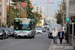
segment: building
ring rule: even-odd
[[[38,6],[33,8],[35,9],[32,11],[40,13],[42,16],[42,18],[45,18],[46,17],[46,13],[44,11],[44,7]]]
[[[57,19],[50,16],[46,18],[46,23],[49,24],[57,24]]]
[[[10,6],[13,6],[14,4],[15,3],[11,0],[10,1]],[[7,0],[7,6],[9,6],[9,0]]]
[[[17,2],[16,6],[15,7],[20,10],[21,7],[21,14],[23,17],[26,17],[26,12],[27,14],[26,10],[27,6],[27,2],[26,1],[24,2]],[[31,9],[32,8],[34,7],[30,4],[29,3]],[[21,6],[20,5],[21,3]]]
[[[2,19],[2,23],[6,24],[7,20],[7,3],[6,5],[7,1],[8,0],[0,0],[0,22],[1,20]],[[1,17],[2,17],[2,18],[1,18]]]
[[[65,16],[69,18],[70,18],[70,22],[67,23],[67,32],[65,37],[67,41],[68,42],[72,45],[73,45],[74,48],[75,46],[75,0],[68,0],[69,2],[69,16]]]
[[[34,5],[34,0],[30,0],[30,2],[32,5],[33,7]]]

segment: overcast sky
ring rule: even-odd
[[[49,2],[54,2],[54,4],[49,4],[49,9],[48,7],[49,11],[48,12],[49,16],[53,17],[53,16],[55,13],[56,10],[56,13],[59,8],[59,6],[62,0],[49,0]],[[47,12],[47,4],[44,4],[44,2],[47,3],[47,0],[34,0],[34,4],[36,4],[35,7],[41,5],[39,6],[43,6],[46,14]],[[37,2],[38,2],[38,3],[37,4]],[[41,2],[41,3],[40,4],[40,2]]]

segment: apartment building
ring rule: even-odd
[[[6,5],[7,0],[0,0],[0,22],[1,24],[1,19],[2,19],[2,23],[6,24],[7,20],[7,3]],[[1,18],[1,17],[2,17],[3,18]]]
[[[44,11],[44,7],[38,6],[36,8],[35,6],[33,12],[37,12],[41,14],[43,19],[44,18],[46,17],[46,13]]]

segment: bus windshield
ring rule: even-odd
[[[29,25],[31,24],[29,23],[25,23],[21,22],[23,23],[19,23],[23,25],[21,25],[22,27],[20,28],[25,29],[30,29]]]
[[[30,22],[18,22],[20,23],[15,23],[15,30],[30,30],[31,29],[30,26]]]

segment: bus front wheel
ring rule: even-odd
[[[15,37],[16,40],[18,37]]]

